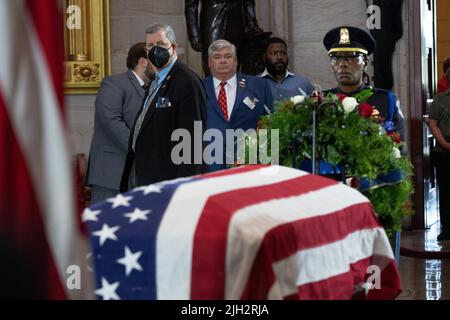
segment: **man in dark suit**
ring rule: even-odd
[[[92,190],[92,204],[114,196],[119,192],[120,181],[128,148],[129,135],[140,108],[145,92],[145,87],[153,73],[152,67],[147,59],[146,44],[142,42],[134,45],[129,49],[127,60],[128,72],[106,77],[102,82],[95,103],[95,109],[94,132],[91,145],[86,181]]]
[[[239,60],[243,60],[241,58],[242,51],[241,48],[245,32],[261,33],[262,31],[258,26],[255,13],[255,0],[202,0],[185,0],[185,14],[189,39],[193,49],[202,53],[203,69],[206,76],[210,75],[208,64],[208,47],[215,41],[221,39],[225,39],[231,42],[237,47]],[[200,22],[199,19],[198,8],[201,1]]]
[[[209,54],[209,66],[212,75],[203,80],[205,84],[208,96],[208,112],[207,129],[218,129],[221,133],[225,144],[226,140],[226,130],[230,129],[234,130],[241,129],[245,131],[249,129],[256,129],[261,116],[269,114],[273,111],[273,100],[270,88],[266,80],[254,76],[241,74],[236,72],[238,63],[236,52],[236,47],[231,43],[223,39],[213,42],[208,50]],[[215,162],[209,166],[209,172],[226,168],[226,153],[232,152],[224,146],[224,154],[222,163]]]
[[[169,25],[155,24],[146,29],[146,40],[149,60],[156,69],[155,79],[148,90],[142,107],[131,134],[127,158],[121,182],[121,192],[126,191],[134,187],[142,186],[165,180],[195,175],[203,172],[202,157],[202,149],[194,148],[194,132],[195,124],[203,126],[206,121],[206,93],[200,78],[184,64],[177,59],[177,46],[173,29]],[[173,151],[178,144],[172,137],[175,130],[187,132],[191,138],[188,144],[190,148],[190,160],[179,163]],[[202,129],[199,134],[204,134]]]

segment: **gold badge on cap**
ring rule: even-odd
[[[341,28],[340,31],[340,40],[339,45],[346,45],[350,44],[350,37],[349,32],[347,28]]]

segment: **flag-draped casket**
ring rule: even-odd
[[[216,173],[164,182],[139,188],[93,206],[84,212],[83,218],[88,224],[91,234],[98,298],[111,299],[348,299],[369,280],[374,285],[367,297],[388,299],[396,297],[402,290],[392,251],[384,229],[380,226],[370,202],[356,190],[335,181],[295,169],[278,166],[245,166]]]

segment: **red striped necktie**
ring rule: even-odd
[[[228,83],[226,81],[222,81],[220,84],[221,87],[219,93],[218,98],[218,102],[223,114],[225,120],[228,121],[228,117],[227,98],[225,89],[225,85]]]

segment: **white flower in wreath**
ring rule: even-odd
[[[305,98],[305,97],[301,95],[296,95],[298,96],[291,97],[290,100],[294,105],[304,102]]]
[[[346,97],[342,102],[345,113],[350,113],[354,111],[358,105],[358,101],[355,98],[351,97]]]
[[[401,153],[398,147],[393,147],[393,152],[392,150],[394,158],[397,159],[401,158]]]

